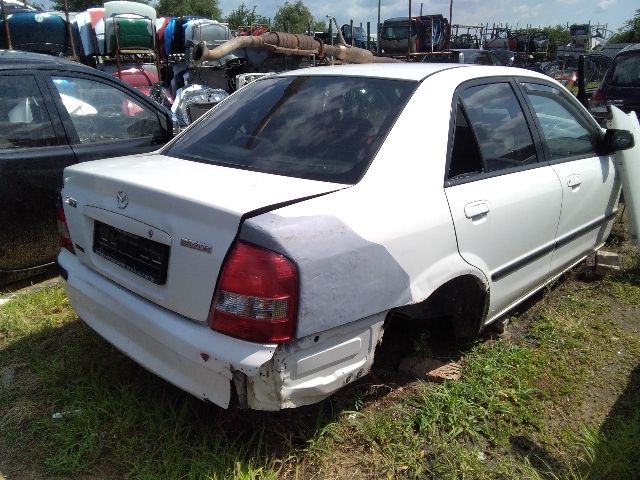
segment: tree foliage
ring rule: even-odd
[[[324,32],[328,31],[328,23],[321,20],[315,20],[312,25],[312,29],[316,32],[321,31],[319,32]]]
[[[640,43],[640,9],[636,10],[634,15],[631,19],[627,20],[621,29],[608,40],[612,43]]]
[[[291,33],[306,33],[310,25],[312,29],[316,29],[318,25],[322,25],[321,30],[324,26],[324,23],[315,21],[309,9],[301,0],[297,0],[294,4],[286,1],[277,12],[274,18],[273,29],[277,31],[285,31]]]
[[[549,39],[549,49],[548,54],[549,58],[555,58],[557,47],[565,46],[569,44],[571,40],[570,34],[569,30],[566,25],[558,25],[552,26],[543,27],[542,30],[544,32],[548,35]]]
[[[67,0],[67,7],[69,12],[78,12],[83,11],[89,8],[99,7],[103,7],[104,3],[104,0]],[[52,5],[53,9],[59,11],[65,11],[65,0],[53,0]],[[139,3],[148,4],[148,0],[132,0]]]
[[[247,8],[244,2],[243,2],[234,10],[229,13],[225,20],[229,25],[230,29],[235,30],[241,26],[246,26],[260,24],[268,25],[270,22],[269,18],[268,18],[256,13],[256,5],[251,10]]]
[[[204,17],[217,20],[221,20],[222,16],[222,12],[220,8],[218,0],[160,0],[156,8],[160,16],[180,16],[191,15]]]

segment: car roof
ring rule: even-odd
[[[15,50],[0,50],[0,69],[21,67],[19,68],[58,67],[66,70],[89,71],[94,72],[97,70],[87,66],[64,58],[51,55]]]
[[[397,63],[348,64],[346,65],[311,67],[304,69],[282,72],[279,76],[313,75],[322,76],[351,76],[399,79],[419,81],[436,72],[452,68],[458,68],[458,64],[429,64],[402,62]]]
[[[640,43],[635,43],[637,44],[632,44],[627,46],[618,52],[616,56],[619,55],[627,54],[632,53],[630,54],[638,53],[639,50],[640,52]]]
[[[114,83],[118,84],[130,94],[158,108],[165,109],[161,105],[117,77],[95,68],[61,57],[51,55],[15,50],[4,50],[0,49],[0,71],[39,69],[49,69],[67,72],[75,72],[89,74],[94,77],[99,77]]]
[[[100,70],[81,63],[64,58],[51,55],[15,50],[0,50],[0,71],[13,70],[44,69],[53,69],[71,72],[89,73],[93,76],[97,76],[110,79],[125,85],[130,91],[135,89],[111,75]]]
[[[504,76],[524,76],[548,79],[546,75],[529,70],[503,66],[488,66],[453,63],[431,63],[409,62],[391,63],[354,64],[334,66],[310,67],[305,69],[295,70],[280,73],[276,76],[296,76],[300,75],[309,76],[350,76],[380,78],[415,81],[421,81],[440,72],[453,69],[466,69],[460,72],[461,76],[470,79],[481,77]]]

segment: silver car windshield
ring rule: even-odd
[[[365,172],[398,115],[417,86],[417,82],[374,78],[328,76],[267,77],[241,89],[212,110],[207,116],[162,152],[167,155],[190,160],[293,177],[351,184],[357,182]]]

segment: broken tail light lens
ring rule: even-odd
[[[264,343],[285,342],[294,338],[296,325],[298,298],[298,275],[296,265],[284,256],[270,250],[239,241],[233,248],[223,267],[219,284],[214,297],[209,317],[209,326],[214,330],[245,340]]]

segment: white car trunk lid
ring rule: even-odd
[[[159,155],[144,155],[136,157],[126,157],[79,164],[66,169],[62,196],[71,237],[79,259],[89,267],[150,301],[197,321],[206,321],[218,275],[225,257],[238,232],[243,216],[252,212],[341,189],[346,185],[286,177],[198,163]]]

